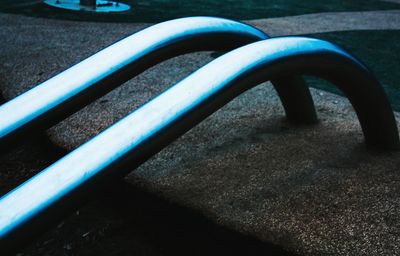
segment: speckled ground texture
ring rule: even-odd
[[[269,83],[265,83],[240,96],[133,172],[126,179],[134,186],[183,206],[195,209],[216,223],[280,246],[289,251],[304,255],[400,255],[400,152],[380,152],[366,149],[358,122],[353,110],[345,98],[316,90],[312,90],[321,123],[314,126],[293,125],[286,122],[279,100]],[[0,84],[3,96],[8,100],[117,40],[149,24],[114,24],[82,23],[39,19],[0,14],[0,58]],[[209,52],[187,55],[165,62],[115,90],[48,131],[50,138],[54,143],[67,149],[72,149],[212,59]],[[298,26],[300,18],[293,17],[277,22],[281,19],[251,21],[273,35],[301,33]],[[399,22],[399,11],[389,11],[387,15],[379,14],[381,24],[390,24],[389,29]],[[323,32],[306,26],[304,33]],[[378,26],[376,21],[370,20],[371,26]],[[357,14],[353,17],[364,17],[368,14]]]

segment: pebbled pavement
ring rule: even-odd
[[[399,152],[386,153],[366,150],[363,144],[361,131],[351,107],[344,98],[317,90],[313,91],[321,122],[315,126],[294,126],[284,121],[282,108],[270,84],[263,84],[241,96],[209,118],[127,177],[127,181],[139,188],[178,204],[195,209],[218,224],[281,246],[286,249],[304,255],[397,255],[400,250],[400,197],[398,171],[400,164]],[[48,20],[0,14],[1,59],[0,68],[1,88],[3,96],[8,99],[12,98],[108,45],[122,37],[149,25],[145,24],[109,24]],[[210,52],[182,56],[163,63],[125,84],[49,130],[48,134],[54,143],[68,150],[73,149],[100,131],[210,60]],[[399,11],[361,13],[315,14],[292,17],[250,21],[272,35],[333,31],[326,24],[336,26],[335,30],[364,29],[370,28],[399,29]]]

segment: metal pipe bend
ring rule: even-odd
[[[164,22],[142,30],[126,38],[119,41],[37,86],[25,93],[6,103],[0,107],[0,146],[1,152],[9,149],[10,145],[30,134],[34,131],[47,129],[96,99],[149,68],[165,60],[185,53],[204,50],[229,50],[250,43],[269,38],[266,34],[251,26],[235,21],[220,18],[208,17],[190,17]],[[281,98],[289,119],[297,122],[312,123],[316,121],[316,114],[310,94],[302,78],[290,76],[284,79],[278,78],[273,82]],[[292,97],[293,91],[297,94],[296,98]],[[288,92],[286,87],[290,87],[292,92]]]
[[[357,112],[367,143],[385,149],[399,149],[399,138],[395,120],[389,103],[382,88],[372,74],[356,59],[338,47],[325,41],[301,37],[284,37],[271,39],[251,44],[232,51],[211,62],[121,120],[0,199],[0,247],[15,246],[23,238],[32,237],[32,232],[36,232],[52,219],[56,219],[65,214],[65,209],[76,203],[82,192],[86,192],[92,187],[127,174],[132,168],[136,168],[171,142],[244,91],[262,82],[283,74],[309,74],[319,76],[336,84],[347,96]]]
[[[166,92],[162,96],[153,100],[156,102],[164,97],[175,95],[185,96],[187,88],[191,85],[191,90],[195,90],[199,94],[192,97],[193,102],[198,102],[196,106],[192,106],[182,118],[194,119],[192,112],[201,115],[209,115],[244,91],[262,82],[286,75],[296,76],[309,75],[320,77],[336,85],[347,97],[355,110],[362,128],[367,144],[382,149],[391,150],[400,148],[399,136],[396,121],[390,104],[380,83],[364,64],[339,47],[329,42],[317,39],[291,36],[271,39],[253,43],[234,50],[224,55],[200,69]],[[206,88],[196,87],[200,84],[207,84]],[[223,73],[218,70],[224,69]]]

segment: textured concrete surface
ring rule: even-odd
[[[278,100],[267,86],[262,86],[237,99],[127,177],[130,182],[179,203],[198,209],[217,222],[282,246],[302,255],[397,255],[400,251],[399,220],[400,188],[398,169],[400,165],[400,153],[382,153],[366,150],[362,142],[362,135],[356,119],[351,108],[343,98],[318,91],[314,92],[321,120],[320,125],[307,127],[295,127],[282,120],[282,112]]]
[[[33,243],[27,247],[21,246],[17,256],[76,256],[90,256],[105,255],[109,256],[124,255],[153,256],[178,255],[192,255],[196,256],[245,254],[258,255],[295,256],[282,248],[255,238],[246,236],[228,228],[216,224],[199,213],[189,208],[174,204],[122,181],[116,184],[110,184],[106,190],[93,193],[91,197],[92,201],[77,210],[42,236],[35,237]],[[0,156],[0,196],[32,176],[58,159],[63,153],[46,143],[46,137],[42,136],[11,151],[7,154]],[[6,255],[1,251],[2,256]]]
[[[264,84],[241,96],[202,123],[130,175],[127,180],[135,186],[181,205],[198,210],[216,223],[281,246],[291,251],[304,255],[400,255],[400,181],[398,171],[400,164],[400,153],[384,153],[365,149],[360,128],[351,107],[344,98],[320,91],[312,90],[321,121],[317,126],[294,126],[284,121],[281,105],[270,85]],[[108,24],[55,21],[48,23],[44,20],[0,14],[1,63],[0,74],[3,83],[2,94],[8,99],[13,97],[118,39],[148,25],[144,24]],[[48,131],[51,138],[57,144],[69,149],[77,146],[211,59],[210,53],[199,53],[176,58],[164,63],[127,83]],[[274,35],[300,33],[299,28],[311,34],[307,19],[302,19],[303,25],[298,26],[299,18],[294,16],[287,25],[283,20],[251,21]],[[390,11],[385,21],[370,20],[371,27],[380,22],[390,24],[398,19],[398,13]],[[326,24],[334,24],[345,18],[339,15],[337,20],[328,19]],[[323,29],[318,23],[324,18],[313,20],[312,24]],[[369,14],[361,14],[353,16],[361,18]]]
[[[378,30],[382,29],[389,30],[389,29],[396,30],[400,29],[400,10],[392,10],[388,11],[377,11],[355,12],[343,12],[321,13],[309,14],[296,16],[262,19],[249,21],[249,23],[265,31],[267,31],[273,35],[291,35],[308,34],[337,31],[360,30]]]

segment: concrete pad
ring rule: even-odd
[[[365,149],[360,127],[351,107],[344,98],[317,90],[312,91],[322,123],[315,126],[294,126],[285,122],[282,107],[270,84],[263,84],[237,98],[131,174],[127,180],[136,186],[181,205],[196,209],[218,224],[281,246],[286,249],[304,255],[396,255],[400,250],[400,182],[398,171],[400,164],[400,152],[384,153]],[[0,51],[0,57],[5,60],[0,64],[0,77],[5,86],[1,88],[6,98],[12,98],[116,40],[147,25],[143,24],[108,24],[55,21],[45,24],[46,20],[0,14],[0,36],[3,47]],[[173,59],[158,66],[122,86],[51,129],[48,133],[53,142],[67,149],[73,149],[211,59],[210,53],[198,53]],[[281,27],[293,32],[295,25],[287,26],[282,23]]]
[[[301,255],[396,255],[400,250],[400,181],[399,177],[400,153],[385,153],[366,150],[359,125],[351,107],[344,98],[319,91],[313,90],[321,122],[315,126],[293,126],[284,121],[281,106],[270,86],[260,86],[235,100],[195,128],[131,174],[127,179],[134,185],[179,204],[196,209],[219,224],[275,244]]]

